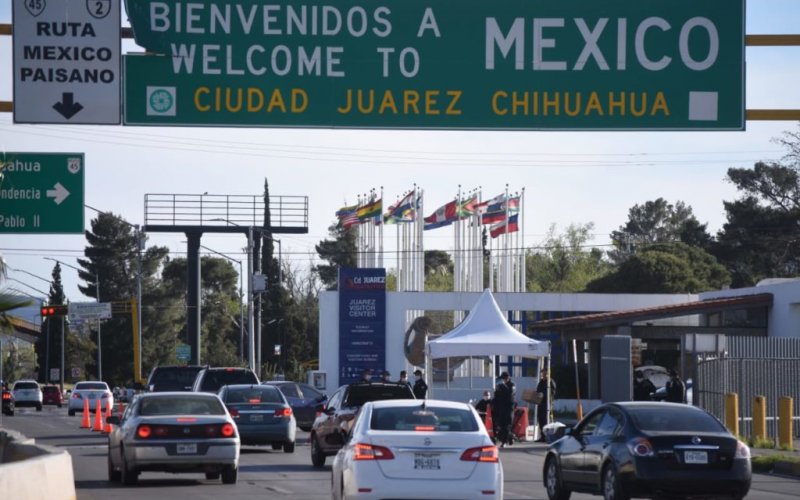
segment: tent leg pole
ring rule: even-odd
[[[471,355],[469,358],[469,366],[470,386],[471,391],[473,388],[473,359]]]

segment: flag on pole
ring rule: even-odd
[[[473,195],[472,197],[462,202],[459,208],[459,218],[463,219],[473,216],[478,205],[477,200],[477,195]]]
[[[430,230],[446,226],[451,224],[457,220],[457,205],[456,201],[452,201],[437,209],[432,215],[425,218],[425,225],[424,230]]]
[[[394,216],[400,218],[405,218],[410,212],[411,216],[411,220],[413,220],[413,216],[414,206],[413,208],[414,190],[407,194],[404,198],[397,203],[394,210],[390,210]]]
[[[476,205],[476,210],[477,208],[479,214],[483,214],[487,212],[490,206],[501,204],[505,201],[505,194],[501,194],[489,200],[483,202]]]
[[[382,210],[382,200],[380,199],[364,205],[357,210],[358,219],[361,221],[371,218],[376,217],[380,217]]]
[[[509,199],[507,203],[504,201],[488,205],[485,211],[482,215],[482,224],[490,224],[502,221],[506,219],[506,204],[509,208],[508,213],[509,217],[514,214],[519,212],[519,197]]]
[[[501,235],[506,233],[506,225],[505,221],[502,222],[491,227],[490,233],[492,238],[496,238]],[[518,221],[518,214],[515,214],[508,219],[508,233],[519,232]]]
[[[358,209],[358,205],[354,205],[350,206],[346,206],[339,209],[336,213],[336,217],[341,219],[341,218],[345,217]]]
[[[360,222],[357,211],[353,211],[353,212],[346,216],[341,219],[343,229],[348,229],[354,225],[359,224]]]

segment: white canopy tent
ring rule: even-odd
[[[432,360],[435,359],[461,356],[478,357],[498,355],[550,359],[550,343],[546,341],[539,341],[529,338],[511,326],[498,306],[490,290],[486,289],[464,321],[446,335],[426,342],[426,375],[430,381],[429,385],[432,390]],[[546,367],[549,371],[549,361]]]

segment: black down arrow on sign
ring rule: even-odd
[[[53,108],[66,119],[68,120],[83,109],[83,106],[79,103],[74,101],[74,97],[73,93],[62,93],[62,101],[54,104]]]

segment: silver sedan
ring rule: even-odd
[[[131,485],[136,483],[141,472],[154,471],[177,473],[205,473],[207,479],[214,480],[221,478],[224,485],[237,483],[240,451],[240,437],[234,421],[218,397],[214,394],[175,392],[142,394],[136,397],[121,417],[109,417],[108,421],[115,427],[109,436],[108,475],[110,481]]]

